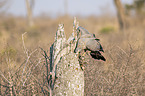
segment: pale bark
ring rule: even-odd
[[[72,34],[68,40],[67,41],[64,33],[64,29],[62,24],[59,24],[59,27],[55,37],[55,41],[53,45],[51,46],[50,51],[50,73],[52,76],[51,91],[53,91],[53,96],[84,96],[84,73],[80,66],[77,55],[74,52],[74,50],[76,42],[77,37],[75,37],[76,31],[77,30],[75,30],[78,25],[76,24],[77,22],[75,21],[74,33]],[[52,95],[52,93],[49,94]]]
[[[58,63],[57,67],[57,71],[56,75],[57,77],[54,87],[54,94],[57,96],[84,96],[84,74],[81,68],[76,55],[73,53],[66,55],[62,57],[60,63]]]
[[[32,7],[30,5],[29,0],[25,0],[26,2],[27,14],[28,22],[28,24],[31,28],[34,24],[33,22],[32,11]]]
[[[115,5],[117,10],[118,20],[120,28],[120,30],[123,30],[127,28],[128,27],[127,22],[127,20],[124,9],[120,1],[121,0],[114,0]]]

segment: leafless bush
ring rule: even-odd
[[[136,49],[132,46],[134,45],[129,44],[127,50],[125,50],[118,46],[113,46],[113,49],[110,49],[106,51],[108,62],[103,65],[103,63],[99,61],[96,61],[90,62],[90,65],[87,65],[87,68],[85,72],[86,76],[85,89],[86,96],[111,96],[133,96],[131,95],[139,96],[143,96],[145,93],[145,82],[144,84],[145,77],[144,73],[145,73],[144,69],[145,65],[143,62],[143,53],[141,53],[142,51],[140,48]],[[106,64],[108,65],[105,65]]]
[[[25,56],[24,57],[25,59],[22,64],[18,65],[16,65],[16,61],[11,58],[10,57],[10,53],[6,53],[3,55],[8,55],[3,58],[4,57],[0,57],[4,59],[5,60],[1,60],[1,64],[3,64],[3,68],[0,69],[0,79],[1,77],[0,84],[0,95],[4,96],[7,95],[13,96],[18,95],[29,95],[27,96],[36,95],[49,95],[49,88],[47,80],[49,79],[48,76],[48,71],[49,63],[47,58],[45,61],[41,53],[43,51],[39,51],[38,48],[31,52],[26,48],[24,40],[24,35],[26,34],[25,32],[22,36],[23,45],[24,51]],[[45,51],[45,56],[47,56],[47,54]],[[3,62],[4,61],[6,62]]]
[[[64,21],[65,27],[65,33],[70,36],[72,29],[72,18],[66,18],[62,17],[58,19],[42,18],[44,19],[36,18],[36,25],[38,25],[31,30],[27,29],[25,19],[21,17],[8,17],[14,19],[14,23],[7,17],[3,17],[0,22],[0,46],[1,44],[0,51],[0,95],[30,95],[43,95],[48,96],[50,91],[48,84],[47,72],[49,72],[49,69],[47,69],[49,62],[48,58],[44,58],[45,55],[43,50],[37,47],[40,46],[45,49],[47,49],[51,46],[48,45],[53,42],[55,33],[57,28],[57,24],[61,21]],[[117,23],[116,18],[109,19],[102,17],[95,18],[89,17],[91,18],[81,19],[79,24],[83,26],[90,32],[95,33],[97,37],[101,40],[101,44],[102,44],[105,51],[103,54],[106,57],[107,61],[105,62],[89,59],[89,64],[85,64],[85,92],[86,96],[100,96],[104,95],[108,96],[109,95],[113,96],[123,95],[121,96],[128,95],[133,95],[144,96],[145,92],[144,83],[145,85],[145,65],[144,61],[145,55],[144,56],[145,50],[144,52],[145,46],[144,44],[145,40],[145,35],[144,28],[140,27],[140,23],[138,23],[128,31],[125,31],[124,35],[117,33]],[[115,32],[110,32],[106,34],[99,33],[99,30],[103,28],[109,25],[115,27]],[[22,32],[24,32],[28,30],[27,37],[21,41],[19,37],[21,36]],[[3,51],[4,47],[7,43],[13,48],[7,49]],[[128,43],[128,42],[133,40],[138,42],[136,43],[132,42]],[[3,42],[4,38],[6,40]],[[47,55],[47,50],[45,52]],[[9,26],[6,24],[10,24]],[[26,35],[22,35],[25,37]],[[22,47],[23,45],[23,51]]]

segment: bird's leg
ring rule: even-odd
[[[86,63],[84,58],[86,54],[87,53],[83,50],[82,49],[80,53],[79,51],[79,63],[82,70],[86,69],[85,68],[84,65],[84,63]]]
[[[79,63],[82,70],[86,69],[85,68],[83,64],[87,62],[84,62],[84,58],[86,54],[86,51],[84,50],[82,50],[78,48],[78,50],[76,52]]]
[[[88,56],[90,53],[90,51],[86,50],[85,51],[85,52]]]
[[[81,54],[83,61],[85,58],[85,56],[90,54],[90,51],[86,50],[85,49],[82,53],[82,56]],[[87,63],[86,61],[85,63]]]
[[[86,54],[86,52],[82,52],[81,56],[82,58],[83,60]]]
[[[83,60],[81,56],[80,55],[78,60],[81,68],[83,71],[85,68],[83,64]]]

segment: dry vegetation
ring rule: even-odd
[[[85,96],[128,96],[132,95],[137,96],[144,96],[145,94],[145,49],[144,43],[145,41],[145,31],[143,27],[144,25],[140,23],[133,23],[131,28],[128,29],[123,32],[118,30],[118,26],[117,19],[113,17],[112,18],[100,17],[94,17],[92,16],[87,18],[81,19],[83,18],[78,18],[81,26],[85,28],[90,32],[95,33],[97,38],[101,39],[101,43],[104,47],[105,53],[103,53],[107,60],[106,62],[91,59],[89,56],[87,56],[89,64],[85,64],[86,68],[84,72],[85,72]],[[72,17],[61,17],[54,19],[47,17],[39,17],[35,18],[35,26],[30,28],[27,25],[25,18],[21,17],[7,16],[1,16],[0,27],[0,88],[0,95],[4,96],[7,95],[25,95],[29,96],[34,95],[40,96],[46,94],[44,95],[49,95],[49,88],[47,80],[47,66],[49,67],[45,61],[43,56],[43,52],[40,47],[48,51],[50,46],[54,40],[54,36],[57,29],[59,23],[64,23],[65,31],[67,37],[72,33],[73,19]]]

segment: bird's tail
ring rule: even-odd
[[[100,60],[106,61],[106,60],[103,55],[100,55],[102,54],[98,51],[94,52],[91,52],[90,54],[92,58]]]

